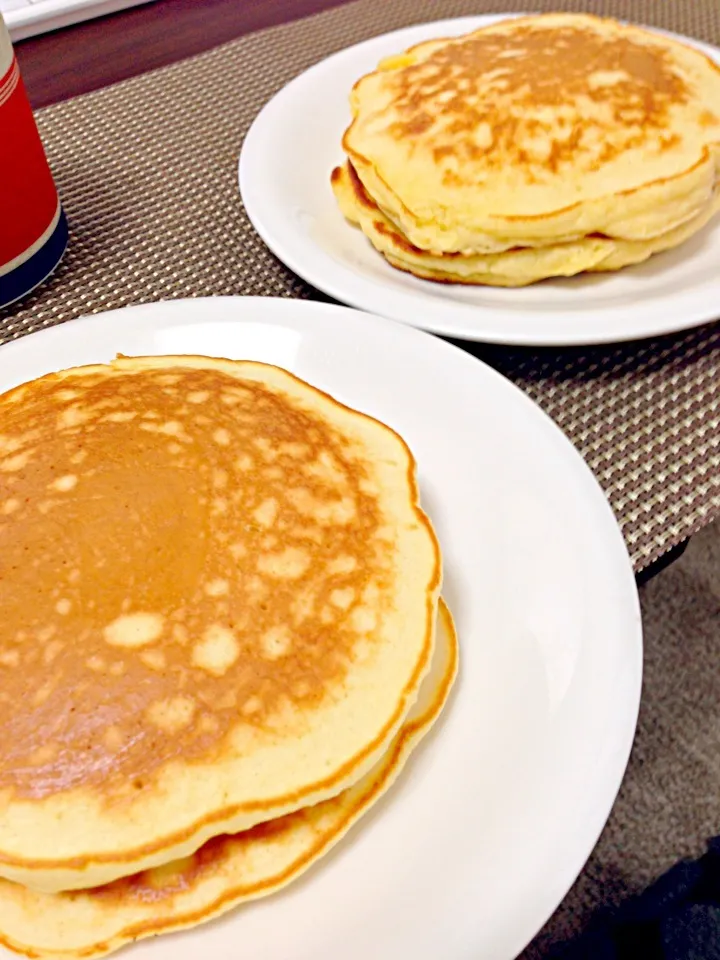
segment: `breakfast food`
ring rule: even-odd
[[[333,187],[342,213],[351,222],[359,226],[375,247],[396,268],[429,280],[471,284],[483,284],[512,287],[527,284],[552,276],[572,276],[583,271],[615,270],[645,260],[652,254],[676,246],[702,228],[720,208],[720,190],[713,203],[688,222],[650,240],[627,240],[598,235],[584,237],[558,245],[517,247],[501,253],[453,254],[433,254],[412,245],[391,220],[381,212],[360,181],[350,162],[333,171]]]
[[[395,267],[426,278],[454,282],[519,286],[552,276],[568,276],[585,271],[616,270],[679,244],[705,226],[720,206],[720,67],[699,50],[648,30],[586,15],[551,14],[504,20],[461,37],[428,41],[385,61],[355,84],[351,94],[352,121],[342,140],[347,162],[333,171],[332,185],[343,213]]]
[[[337,402],[283,370],[263,364],[194,357],[128,358],[42,377],[0,397],[0,570],[3,580],[0,623],[0,720],[6,733],[0,742],[0,876],[45,893],[95,887],[192,855],[208,841],[337,797],[381,762],[405,722],[432,661],[441,576],[438,544],[418,501],[414,461],[405,443],[388,427]]]
[[[196,925],[224,913],[241,902],[268,895],[292,881],[321,858],[389,788],[417,744],[434,723],[447,700],[458,667],[457,641],[450,613],[440,601],[437,640],[431,670],[422,683],[418,698],[390,747],[367,775],[336,797],[233,836],[217,836],[187,858],[94,889],[53,894],[34,891],[0,879],[0,942],[17,952],[43,960],[99,957],[129,941]]]

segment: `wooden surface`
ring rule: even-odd
[[[149,4],[16,43],[16,50],[23,78],[32,106],[36,108],[78,95],[190,56],[250,32],[305,16],[340,4],[346,0],[157,0]]]

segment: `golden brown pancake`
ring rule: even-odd
[[[450,614],[441,600],[438,621],[438,637],[432,667],[401,730],[377,764],[359,782],[336,797],[236,835],[216,837],[190,857],[90,890],[51,894],[34,891],[0,879],[0,942],[23,955],[50,960],[98,957],[129,941],[192,926],[216,917],[240,903],[273,893],[297,878],[321,858],[386,791],[399,774],[412,751],[435,722],[447,700],[457,671],[458,652],[457,639]]]
[[[124,359],[42,378],[0,397],[0,671],[0,723],[6,735],[0,742],[0,875],[48,891],[94,886],[192,853],[212,836],[244,829],[338,794],[373,767],[399,729],[431,664],[441,559],[430,524],[418,505],[414,460],[404,442],[389,428],[342,405],[281,369],[257,363],[177,357]]]
[[[515,247],[502,253],[484,254],[432,254],[413,245],[371,199],[349,161],[332,172],[332,187],[343,215],[360,228],[372,244],[392,266],[421,278],[440,282],[517,287],[552,277],[570,277],[582,272],[612,271],[631,264],[641,263],[656,253],[676,247],[705,226],[720,208],[720,187],[715,192],[714,202],[691,221],[650,240],[640,241],[623,240],[597,234],[567,242],[544,246]]]
[[[632,26],[581,14],[552,14],[501,21],[462,37],[427,41],[385,61],[355,84],[351,97],[353,117],[342,144],[371,199],[410,243],[429,254],[497,254],[516,248],[567,243],[597,234],[629,242],[646,242],[696,221],[711,206],[720,168],[720,66],[690,45]]]

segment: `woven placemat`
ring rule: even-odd
[[[255,115],[270,96],[300,71],[340,48],[388,30],[426,20],[491,12],[578,9],[645,22],[720,44],[720,5],[717,0],[597,0],[590,2],[527,0],[359,0],[314,17],[254,34],[192,59],[40,111],[38,122],[71,226],[71,245],[56,276],[18,307],[0,312],[0,342],[80,315],[125,305],[169,298],[227,294],[250,294],[308,298],[321,296],[284,268],[265,247],[245,217],[238,195],[236,167],[241,141]],[[720,513],[720,327],[716,324],[677,337],[608,349],[548,351],[472,348],[531,395],[552,416],[577,446],[605,489],[623,529],[637,571],[645,567]]]

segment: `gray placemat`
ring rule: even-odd
[[[598,0],[594,2],[475,0],[360,0],[314,17],[251,35],[195,58],[38,112],[38,122],[71,225],[71,247],[55,277],[19,306],[0,312],[0,341],[88,313],[158,299],[220,294],[250,294],[307,298],[319,295],[274,259],[248,222],[237,194],[236,163],[242,139],[255,115],[267,99],[297,73],[338,49],[387,30],[432,19],[511,10],[578,9],[658,25],[720,45],[720,4],[715,0]],[[549,351],[473,348],[527,392],[556,420],[582,453],[604,487],[624,531],[636,570],[640,570],[720,514],[720,327],[716,324],[676,337],[610,349]]]

